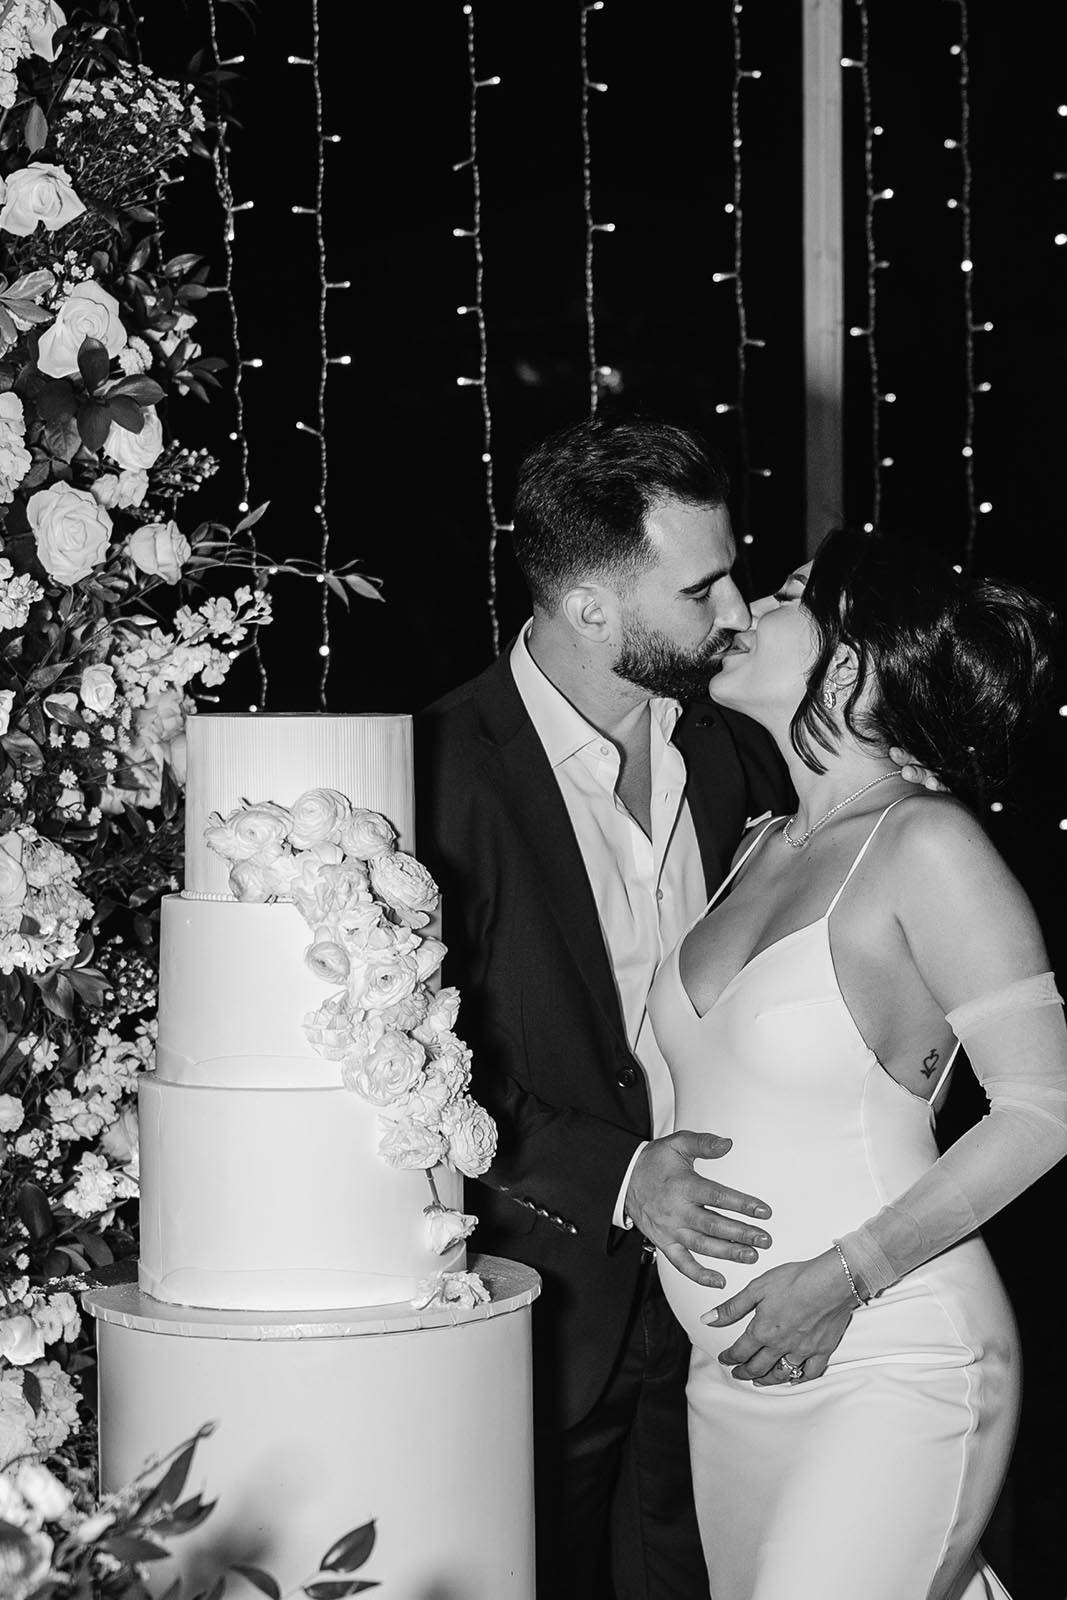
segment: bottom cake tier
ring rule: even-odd
[[[378,1155],[379,1128],[376,1110],[340,1084],[314,1087],[239,1087],[171,1082],[151,1074],[140,1087],[141,1252],[140,1285],[145,1292],[164,1303],[225,1309],[282,1311],[391,1304],[410,1300],[418,1281],[437,1272],[464,1270],[465,1248],[461,1245],[441,1256],[429,1248],[425,1208],[432,1198],[425,1171],[392,1169]],[[462,1178],[437,1168],[433,1177],[443,1205],[462,1210]]]

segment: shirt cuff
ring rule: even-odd
[[[650,1141],[642,1141],[638,1146],[627,1168],[620,1188],[612,1218],[613,1225],[624,1230],[631,1230],[634,1222],[625,1215],[624,1206],[632,1174],[638,1159]]]

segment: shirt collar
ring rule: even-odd
[[[532,622],[528,621],[518,634],[510,654],[510,665],[516,686],[552,767],[556,768],[589,744],[603,741],[604,735],[586,720],[537,665],[529,651],[527,641]],[[653,697],[650,702],[650,712],[664,744],[669,743],[682,708],[677,700]]]

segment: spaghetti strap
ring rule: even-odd
[[[774,817],[767,821],[756,837],[731,869],[715,891],[699,916],[696,920],[700,921],[716,903],[723,891],[731,882],[756,849],[767,832],[776,822],[781,821],[782,817]]]
[[[849,870],[832,900],[824,916],[824,920],[831,916],[851,878],[862,861],[879,828],[887,815],[893,809],[910,796],[903,796],[886,807],[878,818],[855,858]]]

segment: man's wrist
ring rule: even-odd
[[[641,1141],[635,1150],[628,1165],[619,1190],[612,1218],[613,1225],[628,1232],[634,1225],[633,1219],[627,1214],[626,1203],[633,1173],[638,1160],[650,1141]]]

